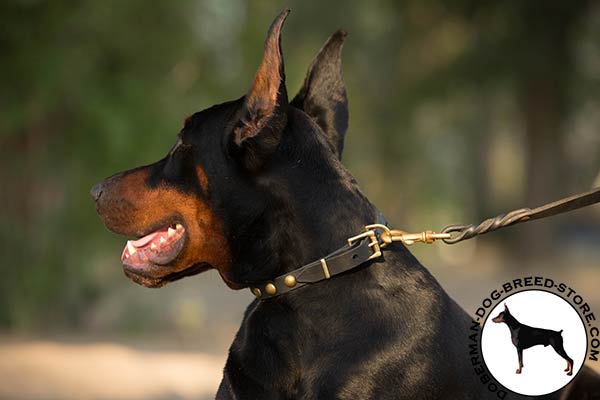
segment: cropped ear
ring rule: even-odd
[[[504,307],[506,312],[509,312],[509,310],[505,302]]]
[[[274,152],[279,144],[281,133],[287,122],[287,114],[288,100],[285,85],[285,78],[283,58],[281,47],[281,29],[290,11],[286,9],[277,16],[270,27],[264,47],[263,59],[256,73],[253,85],[245,97],[240,119],[235,126],[233,132],[233,139],[243,165],[250,170],[255,170],[261,167],[270,154]]]
[[[348,127],[349,112],[345,86],[342,76],[341,51],[347,32],[338,29],[325,43],[311,64],[303,85],[291,104],[300,109],[312,117],[325,133],[326,139],[335,155],[341,160],[345,134]]]

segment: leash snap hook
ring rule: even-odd
[[[452,236],[447,232],[437,233],[430,230],[415,233],[411,233],[399,230],[390,230],[388,229],[381,234],[381,240],[386,244],[399,241],[406,245],[410,245],[419,242],[430,244],[437,240],[444,240],[448,239]]]

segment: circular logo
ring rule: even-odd
[[[482,329],[481,338],[481,350],[484,361],[489,371],[498,382],[506,388],[518,394],[534,396],[552,393],[567,385],[576,375],[582,367],[587,351],[587,336],[584,324],[578,313],[572,305],[560,296],[543,290],[526,290],[511,295],[500,302],[489,312]]]

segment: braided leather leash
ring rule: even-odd
[[[549,217],[588,206],[600,202],[600,187],[587,192],[571,196],[533,209],[523,208],[511,211],[485,220],[477,225],[472,224],[468,225],[451,225],[444,228],[441,233],[451,233],[451,238],[444,238],[443,241],[448,244],[453,244],[490,232],[509,226],[528,221]]]
[[[430,244],[437,240],[441,240],[447,244],[453,244],[509,226],[524,222],[556,215],[588,206],[600,202],[600,187],[587,192],[571,196],[533,209],[527,208],[517,209],[485,220],[478,224],[456,224],[447,226],[439,233],[428,230],[416,233],[409,233],[398,230],[392,230],[381,224],[370,225],[366,227],[367,231],[371,229],[382,230],[380,237],[383,243],[382,247],[392,242],[399,241],[409,245],[419,242]]]

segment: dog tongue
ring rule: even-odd
[[[134,246],[139,248],[147,244],[155,238],[160,232],[160,230],[151,233],[137,240],[131,240],[130,243]]]

